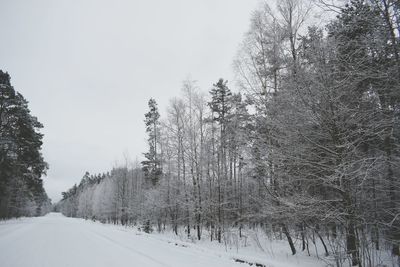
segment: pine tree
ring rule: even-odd
[[[157,148],[159,141],[160,137],[159,122],[160,115],[158,109],[157,104],[155,100],[151,98],[148,103],[149,111],[145,115],[145,119],[146,131],[148,135],[148,139],[149,151],[144,154],[146,160],[142,162],[143,170],[146,178],[154,187],[158,183],[162,174],[161,162],[160,155]]]
[[[228,115],[232,107],[230,102],[232,94],[227,85],[227,81],[219,79],[210,92],[212,99],[208,104],[212,112],[212,121],[217,123],[219,126],[219,141],[217,155],[217,198],[218,196],[217,205],[217,238],[220,243],[221,241],[222,228],[224,223],[224,217],[222,204],[224,200],[224,186],[228,178],[227,151],[227,135],[226,133],[228,121]]]
[[[15,91],[10,82],[10,76],[0,70],[0,173],[0,217],[9,217],[27,215],[39,215],[41,211],[42,200],[47,201],[47,197],[44,191],[41,176],[47,170],[47,164],[44,160],[41,153],[42,140],[43,136],[38,130],[43,127],[36,117],[32,116],[28,107],[28,103],[21,94]],[[33,211],[28,211],[25,206],[30,202],[34,202],[36,206]],[[16,190],[19,186],[20,190]]]

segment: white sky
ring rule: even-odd
[[[257,6],[259,0],[157,0],[149,1],[125,0],[0,0],[1,39],[0,44],[0,69],[9,72],[13,86],[27,98],[31,111],[44,125],[44,158],[51,166],[44,180],[47,193],[56,203],[61,197],[60,193],[79,182],[85,171],[92,173],[108,171],[128,153],[133,160],[146,150],[145,132],[143,120],[149,98],[153,97],[158,101],[162,116],[170,98],[179,95],[182,81],[190,75],[205,92],[221,77],[233,81],[232,62],[240,42],[249,26],[251,13]]]

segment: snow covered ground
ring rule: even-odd
[[[172,236],[147,234],[140,232],[135,229],[97,223],[80,219],[67,218],[57,213],[51,213],[44,217],[22,219],[0,222],[0,266],[7,267],[97,267],[105,266],[112,267],[134,266],[141,267],[226,267],[230,266],[247,267],[251,265],[244,263],[237,263],[234,259],[242,259],[249,262],[261,263],[268,267],[299,266],[313,267],[318,266],[326,266],[325,263],[314,258],[303,255],[293,257],[286,252],[271,248],[268,252],[258,252],[254,250],[242,250],[228,249],[220,244],[207,242],[201,242],[197,244],[175,240]]]

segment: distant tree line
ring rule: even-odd
[[[39,133],[39,129],[43,127],[36,117],[32,116],[28,107],[28,101],[11,86],[9,74],[0,70],[0,219],[24,216],[38,216],[47,213],[51,207],[51,203],[43,187],[43,183],[41,176],[44,174],[48,167],[41,154],[41,150],[43,134]]]
[[[232,93],[226,80],[220,79],[212,87],[208,95],[201,92],[194,81],[183,81],[181,97],[172,98],[164,117],[160,116],[155,99],[150,99],[145,121],[149,148],[141,165],[119,167],[108,174],[97,176],[86,175],[81,183],[63,194],[60,209],[68,216],[92,218],[124,224],[143,224],[148,230],[154,227],[159,231],[184,229],[186,234],[200,239],[205,237],[222,242],[235,230],[240,238],[244,229],[260,227],[278,238],[286,239],[292,253],[309,250],[312,243],[319,243],[337,266],[378,266],[383,254],[390,251],[393,257],[399,257],[400,233],[400,121],[400,62],[399,49],[400,23],[399,2],[387,0],[354,0],[337,9],[338,15],[323,29],[305,23],[313,8],[310,1],[282,0],[272,7],[265,4],[253,13],[251,25],[234,62],[241,93]]]

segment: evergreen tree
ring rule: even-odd
[[[399,181],[395,177],[399,175],[398,160],[400,155],[399,138],[399,125],[398,121],[400,100],[399,87],[399,43],[391,17],[388,1],[373,1],[353,0],[342,12],[338,19],[329,26],[330,33],[337,45],[336,55],[339,77],[342,80],[352,81],[353,85],[351,89],[352,94],[348,98],[342,100],[353,108],[366,109],[360,102],[367,99],[369,110],[367,114],[368,122],[363,124],[370,127],[363,131],[369,134],[363,137],[363,150],[365,157],[376,158],[375,168],[379,171],[380,175],[376,175],[377,179],[373,179],[370,183],[370,191],[374,197],[365,199],[363,205],[373,207],[372,212],[364,214],[366,219],[375,225],[374,229],[378,228],[377,220],[383,225],[388,225],[386,238],[392,245],[393,254],[399,256],[400,232],[400,220],[398,219],[400,198],[399,191]],[[377,249],[379,240],[378,230],[374,230],[373,235]],[[384,192],[383,196],[378,192]]]
[[[228,115],[232,107],[231,102],[232,93],[228,87],[227,82],[220,78],[219,81],[215,84],[210,92],[211,96],[211,102],[208,103],[212,113],[212,123],[216,122],[219,126],[219,137],[218,148],[216,152],[217,157],[216,158],[217,164],[216,168],[217,184],[217,233],[216,237],[220,243],[224,221],[223,207],[222,207],[224,199],[224,188],[228,178],[227,149],[227,134],[226,134],[228,122]],[[215,143],[213,136],[213,143]]]
[[[43,136],[38,130],[43,127],[36,117],[32,116],[28,107],[28,103],[21,94],[15,91],[10,82],[10,76],[6,73],[0,71],[0,218],[28,215],[40,215],[41,211],[41,206],[47,202],[47,197],[44,190],[41,177],[45,172],[47,168],[47,164],[44,160],[41,153],[42,140]],[[27,205],[31,205],[31,208],[27,209]],[[33,207],[30,203],[34,203]]]
[[[146,178],[154,187],[158,182],[162,174],[161,162],[160,155],[157,148],[159,142],[160,134],[159,126],[160,122],[159,121],[160,115],[158,109],[157,104],[155,100],[151,98],[148,103],[149,111],[145,115],[145,119],[146,131],[148,135],[148,139],[149,151],[144,154],[146,160],[142,162],[143,170]]]

